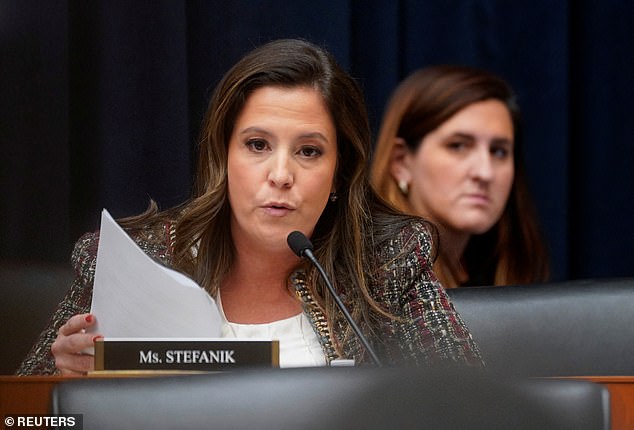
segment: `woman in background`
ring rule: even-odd
[[[358,364],[371,360],[337,307],[316,269],[293,253],[286,242],[289,233],[298,229],[313,241],[314,252],[383,364],[463,363],[481,366],[480,354],[468,330],[432,271],[433,228],[421,219],[397,213],[378,198],[370,186],[367,165],[372,141],[362,93],[354,80],[344,72],[327,51],[302,40],[273,41],[247,54],[226,74],[214,92],[202,128],[196,186],[192,198],[179,207],[159,213],[155,205],[144,214],[120,223],[147,254],[192,277],[216,299],[222,315],[222,337],[262,337],[280,340],[280,367],[323,366],[338,358],[354,359]],[[93,358],[80,352],[93,345],[97,333],[85,333],[100,316],[89,314],[99,234],[89,233],[79,240],[71,257],[78,275],[69,292],[17,373],[22,374],[84,374],[93,368]]]
[[[475,285],[503,285],[544,281],[548,278],[549,266],[546,248],[540,233],[533,203],[530,198],[522,160],[520,114],[513,92],[507,83],[493,74],[470,67],[445,65],[425,68],[413,73],[396,88],[385,111],[376,146],[371,173],[373,184],[380,195],[401,211],[422,216],[436,224],[440,233],[440,252],[433,270],[446,288]]]

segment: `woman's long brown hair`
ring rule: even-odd
[[[317,90],[323,98],[336,127],[338,155],[335,183],[338,200],[328,204],[318,221],[311,238],[315,255],[322,264],[335,286],[353,306],[351,312],[355,320],[370,328],[377,315],[390,316],[372,298],[369,289],[372,273],[376,266],[374,261],[375,241],[383,241],[408,221],[386,205],[371,188],[367,169],[371,147],[371,136],[363,94],[354,79],[340,68],[333,56],[323,49],[303,40],[289,39],[270,42],[250,52],[230,69],[215,89],[205,116],[199,141],[199,156],[195,187],[192,198],[181,207],[159,213],[155,206],[143,215],[127,223],[128,227],[146,224],[150,218],[177,218],[172,265],[193,278],[213,296],[233,263],[234,253],[230,228],[230,208],[227,196],[227,147],[236,120],[250,94],[259,88],[273,86],[289,88],[308,87]],[[332,331],[338,311],[323,282],[314,268],[304,263],[310,292],[324,312]],[[353,334],[349,331],[341,337],[333,338],[337,350]],[[387,214],[393,218],[389,223],[381,221],[377,224],[377,213]]]
[[[485,234],[472,236],[462,257],[462,262],[470,277],[469,284],[482,285],[503,285],[544,281],[549,277],[549,258],[539,227],[535,208],[529,192],[523,161],[520,112],[513,91],[504,80],[486,71],[464,66],[441,65],[421,69],[411,74],[395,89],[385,110],[375,149],[371,172],[373,185],[380,195],[401,211],[413,213],[407,199],[400,191],[395,180],[390,173],[391,154],[397,138],[403,138],[411,152],[416,151],[427,134],[436,129],[459,111],[472,103],[492,99],[500,100],[507,107],[512,119],[514,131],[514,161],[515,177],[507,204],[499,221]],[[437,258],[435,269],[447,287],[458,286],[441,258]]]

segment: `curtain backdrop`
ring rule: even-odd
[[[437,63],[461,63],[487,68],[505,77],[517,91],[525,122],[525,154],[531,187],[551,250],[554,280],[595,277],[634,276],[634,211],[633,198],[634,127],[630,117],[634,109],[634,4],[619,0],[587,1],[428,0],[424,1],[362,0],[220,0],[216,1],[138,0],[78,1],[0,0],[0,140],[2,147],[0,181],[0,258],[67,263],[73,242],[85,231],[96,229],[102,207],[119,217],[141,212],[153,197],[163,209],[183,201],[190,194],[199,126],[211,91],[224,72],[243,54],[262,42],[278,37],[302,37],[327,47],[360,82],[366,95],[375,133],[388,96],[397,83],[414,69]]]

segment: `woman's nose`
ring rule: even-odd
[[[270,184],[276,187],[287,188],[292,186],[294,179],[290,158],[287,155],[279,154],[270,158],[270,164],[271,162],[268,178]]]
[[[487,182],[491,180],[494,176],[493,171],[493,163],[488,149],[482,149],[474,152],[473,156],[471,169],[473,177],[479,180]]]

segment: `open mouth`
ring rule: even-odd
[[[265,212],[270,215],[278,217],[287,215],[295,209],[285,204],[270,204],[262,207]]]
[[[293,210],[294,208],[293,206],[287,203],[283,202],[271,202],[263,205],[263,207],[267,208],[276,209],[280,209]]]

